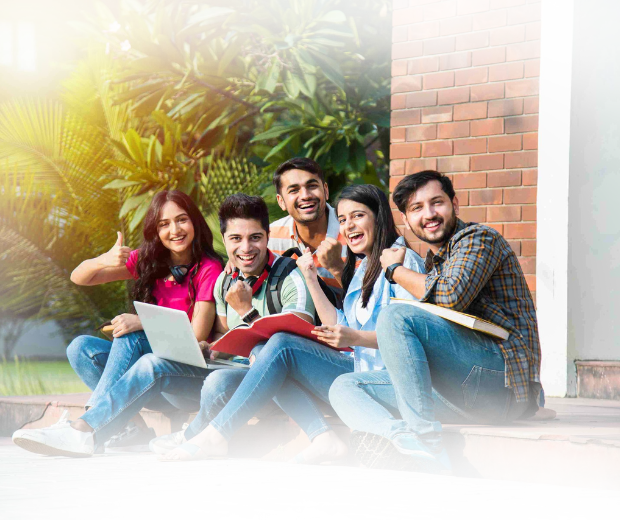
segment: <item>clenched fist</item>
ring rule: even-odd
[[[383,250],[380,259],[382,267],[384,271],[391,265],[397,263],[404,263],[406,251],[406,247],[402,247],[397,249],[388,248]]]
[[[316,251],[316,255],[321,265],[322,266],[332,272],[341,273],[344,268],[344,263],[342,260],[342,245],[335,239],[327,236],[326,239],[322,241]]]
[[[241,316],[242,316],[251,310],[252,306],[252,289],[249,284],[244,281],[237,280],[229,289],[225,297],[226,302]]]
[[[303,255],[296,260],[297,265],[300,270],[305,278],[309,280],[313,279],[317,277],[317,269],[314,262],[314,257],[309,248],[306,248]]]

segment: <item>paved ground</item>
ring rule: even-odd
[[[48,458],[26,452],[11,444],[9,439],[0,439],[0,520],[88,518],[93,519],[172,519],[189,518],[212,519],[374,519],[414,519],[473,518],[477,520],[496,519],[552,519],[615,518],[620,508],[620,493],[615,490],[602,490],[427,475],[406,472],[374,471],[348,467],[313,467],[237,459],[183,463],[162,463],[149,453],[120,453],[102,455],[87,459]]]

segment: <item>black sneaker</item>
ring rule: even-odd
[[[105,447],[111,449],[138,446],[148,446],[149,442],[157,436],[153,428],[147,428],[146,430],[137,428],[133,423],[129,423],[122,431],[112,437],[105,443]]]

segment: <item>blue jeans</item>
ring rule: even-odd
[[[353,370],[353,359],[311,340],[287,333],[279,333],[272,336],[262,349],[229,401],[209,423],[227,439],[231,438],[237,430],[254,416],[254,414],[274,397],[279,406],[292,417],[311,439],[329,429],[322,412],[317,408],[312,395],[328,403],[328,389],[337,377]],[[218,378],[226,378],[233,377],[230,370],[221,370],[217,374]],[[210,385],[211,376],[205,381],[205,386]],[[202,402],[201,408],[208,406],[208,402]]]
[[[366,431],[392,439],[398,435],[413,433],[427,439],[431,444],[438,442],[441,429],[440,419],[446,422],[501,422],[517,418],[527,410],[528,403],[515,403],[513,390],[505,387],[505,362],[498,343],[486,335],[452,323],[418,308],[404,304],[393,304],[382,310],[377,323],[378,344],[387,370],[351,374],[339,377],[330,390],[330,402],[343,421],[354,430]]]
[[[100,396],[94,405],[80,417],[94,429],[96,443],[101,444],[122,429],[132,417],[144,407],[155,408],[152,403],[163,395],[168,396],[165,401],[170,401],[179,396],[187,404],[183,407],[188,411],[198,411],[203,381],[213,371],[163,359],[151,353],[140,357],[129,370]]]

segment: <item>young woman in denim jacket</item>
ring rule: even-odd
[[[139,249],[133,250],[123,245],[123,237],[119,231],[116,243],[109,251],[95,258],[83,261],[71,274],[71,280],[76,284],[89,286],[124,280],[136,279],[132,299],[185,311],[190,319],[198,341],[209,339],[215,316],[215,305],[213,293],[215,282],[222,269],[222,260],[213,248],[213,236],[199,209],[187,195],[179,191],[163,191],[155,195],[146,213],[143,230],[144,239]],[[152,351],[137,315],[126,313],[117,316],[111,321],[113,342],[92,336],[80,336],[73,340],[67,349],[68,358],[73,368],[82,380],[93,392],[85,407],[93,407],[102,395],[131,368],[140,357]],[[133,430],[134,438],[121,441],[133,444],[147,443],[154,435],[136,415],[135,419],[139,431]],[[161,403],[152,403],[154,408],[171,409],[170,403],[160,398]],[[191,408],[199,406],[197,399]]]
[[[381,268],[380,257],[383,250],[389,246],[401,247],[405,245],[396,228],[387,197],[380,189],[371,185],[356,185],[343,190],[336,207],[341,233],[346,239],[349,250],[342,280],[345,290],[344,311],[339,311],[333,307],[319,286],[314,259],[308,249],[297,263],[305,278],[323,325],[315,329],[315,335],[335,348],[329,349],[309,339],[285,333],[275,334],[261,350],[240,386],[227,404],[202,432],[167,454],[164,460],[184,460],[218,457],[227,454],[229,438],[275,395],[286,378],[291,378],[321,400],[328,402],[329,387],[337,377],[355,370],[377,369],[383,367],[378,351],[374,327],[380,310],[390,303],[390,297],[413,298],[410,294],[385,280]],[[313,432],[312,444],[293,461],[304,463],[317,463],[340,458],[346,455],[347,447],[328,426],[318,409]],[[409,269],[418,270],[422,269],[422,259],[414,252],[408,249],[404,263]],[[346,347],[354,347],[354,356],[338,351]]]

